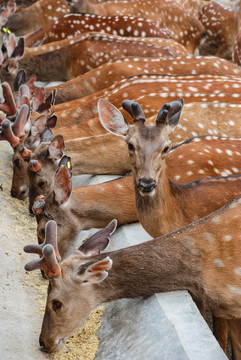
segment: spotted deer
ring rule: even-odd
[[[239,5],[238,19],[237,24],[237,32],[234,43],[233,42],[232,55],[232,61],[236,64],[240,66],[241,62],[241,25],[241,9]]]
[[[240,191],[240,176],[232,176],[230,177],[225,177],[205,179],[186,185],[180,185],[186,192],[190,191],[188,198],[186,193],[185,201],[192,198],[195,203],[193,207],[193,215],[190,214],[190,221],[192,221],[191,217],[200,217],[213,211],[227,202],[236,196],[238,196]],[[65,219],[64,215],[62,220],[57,218],[59,215],[57,209],[60,204],[52,203],[52,201],[54,196],[52,192],[46,199],[45,204],[45,211],[59,223]],[[168,232],[170,226],[170,231],[178,225],[176,223],[180,222],[184,217],[184,214],[179,220],[172,216],[173,224],[168,225],[168,222],[165,223],[166,227],[162,230]],[[208,188],[210,192],[215,188],[216,192],[214,198],[208,199],[208,203],[206,205],[207,197],[201,194],[202,190],[205,195],[208,193]],[[39,224],[39,229],[38,234],[43,229],[43,224]],[[129,181],[132,182],[131,178],[125,177],[125,181]],[[67,184],[67,189],[71,188],[69,181]],[[107,118],[110,118],[110,113],[107,112]],[[199,195],[200,197],[199,201],[195,200]],[[63,206],[61,211],[64,211],[66,207]],[[36,209],[38,204],[34,204],[34,208]],[[220,149],[214,152],[220,153]],[[214,166],[214,172],[218,171]],[[173,175],[179,176],[179,172]],[[238,150],[237,155],[241,153]],[[38,170],[37,162],[35,161],[37,168]],[[64,180],[61,185],[64,186]],[[175,182],[175,185],[178,189],[178,186]],[[205,150],[202,154],[206,154]],[[231,152],[227,152],[232,156]],[[65,192],[69,194],[69,190]],[[70,204],[68,201],[66,206]],[[216,193],[218,189],[220,192]],[[65,200],[69,199],[69,196]],[[240,171],[236,169],[235,171]]]
[[[160,110],[156,119],[155,125],[145,125],[145,115],[139,104],[128,100],[123,101],[122,106],[133,117],[134,125],[130,125],[124,118],[120,111],[106,100],[100,99],[98,103],[98,111],[102,125],[110,132],[123,138],[127,143],[133,173],[138,217],[147,232],[154,237],[162,235],[189,223],[210,213],[223,205],[233,198],[239,195],[238,185],[240,181],[240,176],[223,178],[224,177],[199,180],[190,184],[187,186],[175,183],[167,176],[166,157],[169,150],[169,135],[177,125],[181,116],[183,105],[183,99],[164,105]],[[200,193],[205,190],[205,197],[203,198]],[[209,203],[204,205],[203,201],[206,202],[208,197]],[[215,199],[211,199],[212,195]]]
[[[186,184],[179,184],[171,180],[167,174],[165,161],[166,155],[169,149],[168,143],[169,135],[177,125],[180,118],[184,100],[180,100],[164,105],[158,113],[155,125],[145,125],[145,115],[139,104],[131,101],[127,100],[122,103],[123,108],[132,116],[134,123],[132,126],[127,123],[121,113],[115,107],[105,100],[99,100],[98,105],[98,109],[102,125],[109,131],[124,138],[128,145],[129,155],[133,173],[137,215],[139,220],[145,229],[151,236],[155,237],[163,235],[175,230],[209,214],[224,205],[232,199],[240,195],[240,176],[223,177],[215,178],[207,178]],[[221,325],[225,330],[223,333],[219,331],[219,321],[216,320],[217,331],[215,328],[214,333],[219,333],[218,341],[224,350],[226,349],[227,330],[223,324]]]
[[[90,95],[113,85],[117,83],[122,79],[135,75],[142,74],[185,75],[189,72],[193,74],[231,75],[236,76],[241,76],[241,69],[240,69],[232,63],[225,60],[210,56],[208,57],[183,55],[176,58],[164,58],[160,59],[156,58],[130,57],[109,62],[102,65],[77,77],[57,86],[49,87],[45,89],[47,95],[56,88],[57,92],[55,99],[55,104],[57,104],[73,100]]]
[[[227,320],[229,327],[236,360],[240,359],[241,354],[240,339],[241,314],[240,299],[240,277],[239,234],[241,230],[239,211],[241,204],[239,197],[219,210],[201,219],[171,233],[148,242],[111,252],[100,254],[108,245],[108,237],[114,229],[113,221],[100,235],[96,234],[88,239],[70,256],[62,262],[58,261],[56,240],[57,226],[53,221],[49,221],[46,226],[45,242],[43,247],[31,246],[25,247],[25,251],[36,253],[41,256],[40,260],[36,259],[26,265],[25,270],[30,271],[38,268],[42,269],[49,280],[48,294],[39,342],[41,347],[48,352],[52,352],[63,345],[69,336],[81,326],[91,310],[101,304],[123,298],[133,298],[150,296],[157,292],[181,290],[186,289],[195,294],[196,298],[207,303],[215,315]]]
[[[97,109],[96,107],[98,99],[104,98],[119,108],[120,102],[126,98],[129,98],[140,103],[148,117],[155,115],[160,106],[160,100],[171,101],[178,97],[183,97],[186,104],[193,103],[204,103],[197,106],[202,107],[215,107],[216,111],[225,111],[225,108],[233,107],[233,111],[237,105],[230,104],[240,104],[241,90],[241,81],[239,77],[229,76],[212,75],[208,74],[204,75],[197,74],[191,75],[169,75],[171,76],[146,74],[131,77],[98,92],[79,99],[60,104],[54,105],[51,110],[54,111],[58,119],[58,124],[67,126],[91,119],[97,117]],[[201,135],[207,134],[214,135],[219,135],[212,131],[220,125],[216,122],[212,123],[209,119],[204,118],[200,123]],[[191,132],[195,132],[197,128],[196,123],[188,122],[184,124]],[[240,134],[240,127],[239,132],[233,135],[236,136]],[[195,136],[195,134],[191,134],[187,137]],[[215,103],[211,105],[205,104],[206,103]],[[224,133],[229,131],[225,129]]]
[[[21,154],[28,164],[28,170],[25,174],[29,182],[29,205],[31,209],[37,196],[42,195],[46,196],[53,191],[54,177],[63,155],[70,157],[72,162],[72,172],[74,175],[85,174],[110,174],[123,175],[131,171],[131,166],[125,142],[121,137],[117,137],[109,133],[107,134],[91,137],[68,140],[64,142],[62,136],[58,135],[49,142],[43,142],[32,152],[24,148],[19,149]],[[166,160],[168,176],[173,180],[179,183],[186,183],[198,180],[203,177],[227,176],[241,174],[240,160],[241,152],[241,138],[234,138],[206,136],[189,139],[175,146],[169,150]],[[225,161],[218,151],[222,151],[227,156]],[[131,181],[133,181],[132,175],[128,175]]]
[[[216,1],[210,1],[203,5],[200,10],[199,19],[205,28],[207,34],[203,38],[200,43],[199,50],[200,55],[213,55],[230,60],[232,59],[232,55],[233,45],[236,37],[237,31],[237,16],[235,12],[229,7]]]
[[[19,39],[17,47],[13,51],[10,57],[1,61],[2,65],[1,70],[0,77],[2,81],[7,81],[12,87],[14,79],[19,69],[24,69],[28,76],[35,74],[40,81],[65,81],[91,70],[96,67],[111,60],[116,60],[124,56],[167,57],[177,56],[173,51],[166,46],[161,46],[155,45],[148,37],[141,40],[138,38],[129,38],[105,34],[101,34],[93,32],[80,35],[74,40],[70,39],[60,41],[62,46],[53,50],[54,46],[57,47],[56,43],[44,45],[36,48],[38,50],[43,48],[45,52],[37,54],[35,49],[27,52],[29,53],[24,56],[24,42],[23,37]],[[159,41],[168,39],[156,39]]]
[[[88,0],[84,0],[75,5],[72,9],[77,12],[86,13],[91,13],[104,16],[119,16],[121,15],[136,16],[150,19],[156,22],[158,26],[169,32],[172,38],[184,45],[192,54],[197,47],[202,36],[204,28],[200,21],[181,5],[173,1],[171,3],[167,0],[161,1],[155,0],[151,1],[141,0],[136,0],[129,2],[124,1],[112,2],[107,2],[99,4],[95,4]]]
[[[170,38],[168,32],[158,27],[152,20],[143,18],[124,16],[112,16],[108,17],[99,15],[83,14],[67,14],[55,21],[54,23],[48,24],[34,32],[26,34],[24,37],[25,41],[25,46],[30,47],[41,40],[43,45],[44,44],[53,42],[67,38],[71,39],[85,32],[94,31],[102,33],[109,33],[113,35],[136,37],[138,36],[143,37],[153,37]]]
[[[163,52],[163,56],[168,55],[166,54],[171,54],[171,56],[178,55],[186,55],[190,54],[184,46],[174,40],[169,38],[147,37],[129,37],[116,35],[112,35],[108,33],[103,33],[91,31],[92,32],[87,32],[77,36],[72,39],[67,39],[61,40],[46,44],[40,45],[36,47],[26,48],[25,46],[25,56],[38,55],[48,52],[58,50],[67,46],[72,45],[80,40],[84,39],[88,36],[105,36],[113,40],[117,41],[132,41],[132,43],[140,42],[148,44],[155,46],[164,47]],[[123,57],[123,53],[121,57]],[[98,60],[97,64],[98,66]]]
[[[73,157],[74,167],[74,173],[88,169],[96,173],[99,169],[108,171],[108,163],[111,168],[112,162],[107,154],[116,154],[117,158],[112,172],[121,173],[130,166],[123,144],[124,140],[120,138],[112,139],[116,136],[108,133],[101,124],[98,118],[94,118],[75,125],[58,127],[52,129],[55,136],[61,135],[64,136],[66,148],[65,152]],[[206,103],[192,103],[184,105],[182,116],[183,125],[178,124],[175,132],[170,134],[170,138],[173,143],[177,143],[189,137],[205,134],[214,134],[220,136],[237,136],[241,131],[239,119],[240,119],[240,104],[230,104]],[[206,171],[212,171],[209,167],[202,171],[198,177],[228,175],[240,173],[239,166],[230,164],[238,163],[240,152],[237,146],[237,142],[227,142],[221,141],[220,145],[216,144],[221,140],[217,138],[217,142],[212,143],[211,147],[215,148],[214,153],[210,150],[209,156],[214,156],[215,160],[211,158],[207,159],[214,162],[212,175]],[[16,190],[28,186],[28,178],[27,173],[28,165],[22,158],[20,151],[24,146],[35,152],[36,148],[39,143],[40,137],[45,128],[48,119],[45,115],[40,119],[36,119],[37,123],[34,131],[37,135],[36,139],[30,136],[19,146],[14,149],[13,164],[14,173],[18,173],[17,177],[13,176],[13,183]],[[228,161],[217,167],[218,156],[223,158],[223,154],[232,155],[227,158]],[[42,185],[42,175],[44,183],[46,183],[44,174],[41,172],[35,176],[41,175],[39,181]],[[201,151],[202,139],[198,154],[203,155],[208,149]],[[94,171],[94,159],[99,159],[99,163]],[[147,119],[147,123],[153,123],[154,119],[152,117]],[[44,156],[41,160],[41,164],[44,170]],[[101,164],[103,159],[107,159],[103,168]],[[186,181],[192,181],[198,179],[189,177]],[[179,182],[180,178],[178,174],[174,180]],[[63,118],[67,125],[69,118]],[[114,150],[109,151],[110,146],[114,146]],[[77,155],[79,150],[84,156]],[[195,123],[194,119],[203,119]],[[196,173],[190,169],[190,174]],[[33,158],[39,160],[38,157],[33,156]],[[215,137],[209,137],[215,141]],[[89,159],[87,165],[85,159]],[[50,114],[50,119],[54,116]],[[51,141],[50,137],[47,141]],[[233,143],[235,143],[235,151]]]
[[[43,26],[51,22],[53,22],[65,14],[69,14],[70,10],[69,6],[66,0],[51,0],[53,1],[45,0],[38,0],[37,2],[24,9],[20,11],[15,13],[9,17],[5,25],[8,28],[17,35],[22,35],[38,29]]]

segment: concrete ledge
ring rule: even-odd
[[[94,360],[144,360],[148,359],[153,360],[216,360],[227,359],[202,316],[200,314],[195,304],[187,291],[176,291],[178,292],[160,293],[156,294],[149,298],[135,299],[123,299],[105,305],[101,323],[101,327],[98,332],[100,342],[97,354]],[[119,228],[112,236],[110,245],[107,251],[110,251],[139,243],[150,239],[150,237],[144,230],[140,224],[130,224]]]

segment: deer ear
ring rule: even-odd
[[[174,128],[178,123],[180,119],[182,112],[184,104],[184,103],[183,99],[179,99],[178,101],[171,102],[170,104],[170,108],[168,114],[168,124],[169,126]]]
[[[11,58],[16,58],[14,59],[19,60],[23,57],[24,53],[24,38],[22,37],[20,37],[18,41],[18,43],[13,52],[11,55]]]
[[[97,107],[99,115],[99,118],[101,123],[106,130],[116,135],[118,135],[124,137],[126,136],[129,130],[129,125],[126,121],[121,113],[116,107],[106,100],[102,99],[99,99],[98,102]]]
[[[57,135],[51,142],[48,149],[49,153],[49,155],[48,157],[54,161],[62,158],[65,147],[64,141],[62,135]]]
[[[104,259],[99,261],[91,261],[87,263],[81,265],[78,270],[76,278],[83,286],[86,285],[93,283],[98,283],[102,281],[108,276],[108,272],[107,271],[111,269],[112,265],[112,261],[108,256]]]
[[[21,85],[26,83],[26,71],[22,69],[22,70],[19,71],[16,76],[14,82],[14,91],[18,91]]]
[[[93,256],[98,254],[107,247],[109,243],[109,238],[108,238],[115,230],[117,225],[117,221],[118,220],[114,219],[103,229],[100,230],[91,236],[85,241],[83,243],[79,248],[80,251],[86,256]]]
[[[57,117],[56,115],[52,113],[47,119],[46,123],[46,127],[49,128],[54,128],[56,125],[57,121]]]
[[[69,178],[73,177],[72,176],[72,165],[71,158],[68,156],[64,155],[60,161],[58,165],[58,169],[59,168],[63,166],[67,168],[69,173]]]
[[[57,171],[55,178],[54,185],[54,191],[55,201],[60,205],[66,203],[69,199],[71,194],[72,188],[71,180],[70,180],[69,176],[69,172],[67,168],[63,166]]]

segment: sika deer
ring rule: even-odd
[[[51,352],[62,346],[68,337],[81,326],[91,310],[100,304],[123,298],[134,298],[144,296],[149,296],[157,292],[187,289],[200,300],[208,304],[215,315],[227,319],[229,325],[236,360],[240,360],[241,356],[240,332],[241,304],[240,272],[241,264],[239,255],[241,224],[240,218],[241,200],[237,198],[219,210],[200,220],[167,235],[135,246],[99,255],[100,251],[104,250],[108,244],[108,239],[99,238],[98,232],[93,240],[89,239],[67,259],[59,263],[55,255],[53,246],[49,242],[56,244],[56,224],[51,221],[46,225],[46,242],[42,249],[35,246],[28,246],[25,250],[42,255],[42,259],[33,261],[24,268],[29,271],[39,268],[44,270],[49,282],[48,294],[40,338],[40,344],[46,351]],[[111,223],[105,231],[107,238],[113,229]]]
[[[195,75],[171,76],[146,74],[135,76],[125,79],[110,87],[80,99],[75,100],[53,106],[52,111],[54,111],[58,119],[59,126],[67,126],[71,124],[79,123],[84,120],[92,119],[97,116],[97,110],[96,106],[98,99],[104,98],[119,107],[121,99],[129,98],[140,103],[148,117],[156,114],[160,107],[160,100],[170,102],[179,97],[183,97],[186,104],[196,102],[208,103],[215,102],[213,105],[198,104],[199,108],[214,107],[214,124],[210,119],[205,116],[198,122],[200,130],[197,127],[197,121],[187,121],[184,129],[188,129],[188,133],[183,129],[185,133],[185,138],[195,136],[192,132],[196,132],[196,135],[222,135],[223,134],[230,135],[230,132],[235,130],[234,126],[229,127],[228,120],[225,132],[218,120],[221,113],[229,107],[234,107],[235,102],[240,108],[241,86],[241,81],[239,77],[230,76],[208,75]],[[240,127],[239,122],[234,125],[238,127],[238,132],[233,133],[232,136],[239,136],[240,132]],[[220,114],[216,114],[220,105]],[[213,132],[215,128],[219,132]],[[234,109],[230,109],[232,114]]]
[[[96,33],[94,32],[81,35],[73,39],[62,40],[64,46],[51,51],[51,47],[57,46],[55,42],[54,45],[44,45],[40,48],[46,48],[45,52],[36,55],[33,49],[30,54],[23,56],[24,50],[24,43],[23,38],[20,38],[21,42],[18,48],[18,61],[16,61],[14,54],[3,62],[0,77],[2,81],[7,81],[12,88],[13,81],[19,68],[25,70],[28,76],[35,74],[40,81],[54,81],[52,80],[64,81],[69,80],[98,66],[111,60],[116,60],[124,56],[164,57],[162,56],[173,57],[177,56],[173,51],[166,47],[159,46],[154,44],[147,38],[140,41],[139,38],[130,38]]]
[[[153,58],[131,57],[109,62],[102,65],[77,77],[57,86],[46,88],[46,95],[56,88],[57,92],[55,102],[57,104],[77,99],[104,89],[120,81],[121,79],[140,74],[185,75],[189,73],[196,74],[228,75],[239,76],[241,75],[241,69],[232,63],[216,57],[190,56],[181,55],[176,58]]]
[[[26,8],[16,13],[9,17],[6,26],[13,32],[17,35],[22,35],[27,33],[38,29],[47,23],[56,21],[60,17],[70,12],[70,10],[66,0],[51,0],[53,1],[45,0],[38,0],[37,2]]]
[[[85,32],[94,31],[102,33],[109,33],[113,35],[128,36],[135,37],[139,36],[143,37],[151,37],[170,38],[168,32],[158,27],[155,22],[149,19],[125,16],[112,16],[108,17],[104,16],[99,16],[88,14],[68,14],[53,22],[55,23],[48,24],[34,32],[25,35],[25,46],[30,47],[41,40],[43,44],[54,42],[66,38],[70,39]]]
[[[100,99],[98,103],[98,109],[101,123],[107,130],[116,135],[122,136],[128,144],[129,154],[133,172],[138,218],[147,232],[154,237],[165,234],[187,224],[212,212],[240,194],[239,183],[241,180],[240,176],[234,177],[206,179],[187,184],[178,184],[174,182],[168,177],[165,159],[169,149],[169,136],[177,125],[181,116],[183,105],[182,99],[163,106],[158,113],[155,126],[151,125],[145,125],[145,116],[139,104],[126,100],[122,104],[123,108],[129,112],[133,118],[135,125],[129,125],[125,120],[122,114],[111,104],[108,101]]]
[[[77,5],[78,11],[76,12],[85,12],[100,15],[112,16],[113,15],[123,15],[143,17],[151,19],[157,23],[157,25],[170,33],[172,38],[184,45],[192,54],[198,45],[203,33],[204,29],[200,21],[182,6],[173,1],[164,0],[160,2],[159,0],[153,0],[148,2],[145,0],[136,0],[128,2],[124,1],[112,2],[108,2],[101,4],[94,4],[87,0],[83,0]]]
[[[101,122],[104,127],[109,131],[124,138],[128,145],[129,153],[133,172],[136,203],[136,207],[138,218],[145,229],[151,236],[156,237],[168,233],[192,222],[209,214],[240,194],[240,185],[241,177],[235,177],[206,179],[186,184],[178,184],[169,179],[167,174],[165,161],[166,155],[169,149],[168,144],[169,135],[177,125],[180,118],[183,105],[183,99],[164,105],[158,113],[155,126],[145,126],[145,116],[139,104],[128,100],[124,101],[122,105],[131,115],[135,123],[134,126],[130,126],[125,120],[120,112],[108,102],[103,100],[99,100],[98,107]],[[221,333],[221,339],[218,340],[225,351],[227,332]],[[218,326],[218,319],[215,324]]]
[[[33,203],[37,196],[42,195],[46,196],[53,191],[54,177],[63,153],[71,157],[73,167],[72,171],[74,175],[83,174],[110,174],[123,175],[131,171],[131,166],[127,150],[123,139],[112,134],[108,133],[107,134],[91,137],[74,139],[63,142],[62,136],[58,135],[49,142],[41,143],[34,152],[21,149],[21,153],[28,163],[29,191],[29,207],[32,208]],[[195,137],[177,145],[168,152],[166,160],[168,176],[173,180],[179,183],[185,183],[197,180],[201,177],[207,177],[224,176],[241,174],[240,160],[241,152],[241,138],[222,138],[208,136],[204,137]],[[226,162],[220,154],[216,149],[221,149],[226,155]],[[35,166],[32,165],[34,161]],[[132,175],[130,175],[132,182]]]
[[[235,39],[237,32],[237,17],[236,13],[226,6],[215,1],[210,1],[203,6],[200,11],[199,18],[206,30],[206,35],[201,41],[199,47],[199,51],[200,55],[213,55],[230,60],[232,59],[232,50]]]

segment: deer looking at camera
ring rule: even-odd
[[[41,245],[29,245],[23,249],[27,252],[37,253],[42,258],[34,260],[26,265],[25,269],[29,271],[41,268],[49,280],[48,294],[40,338],[40,346],[48,352],[52,352],[64,345],[67,338],[82,325],[92,309],[103,303],[112,301],[122,298],[135,298],[143,296],[149,296],[157,292],[187,289],[209,305],[215,315],[227,319],[231,333],[232,342],[235,350],[235,360],[239,360],[241,355],[240,337],[241,331],[240,271],[241,267],[240,252],[240,241],[241,223],[240,219],[241,199],[237,198],[227,205],[207,217],[165,236],[134,246],[100,255],[100,251],[104,250],[108,244],[108,236],[115,230],[115,223],[111,222],[105,229],[86,240],[70,257],[60,263],[57,247],[57,224],[53,221],[49,221],[46,226],[45,244]]]
[[[169,150],[168,144],[170,135],[177,125],[181,116],[183,105],[182,99],[164,105],[160,110],[156,119],[155,125],[145,125],[145,116],[142,109],[138,103],[127,100],[123,101],[122,106],[133,117],[134,125],[127,123],[120,111],[106,100],[100,99],[98,103],[98,110],[101,122],[105,129],[112,133],[123,137],[128,145],[129,155],[133,173],[137,210],[139,219],[145,229],[151,236],[155,237],[163,235],[200,218],[210,213],[231,200],[230,195],[230,189],[233,193],[233,198],[241,193],[238,188],[239,177],[224,177],[209,179],[202,179],[192,183],[186,184],[177,184],[168,177],[166,163],[165,159]],[[227,185],[229,181],[230,186],[229,191]],[[206,200],[210,198],[210,202]]]
[[[145,116],[139,104],[126,99],[122,104],[123,108],[132,116],[135,125],[129,125],[125,120],[121,112],[106,100],[100,99],[98,103],[98,109],[101,123],[110,132],[123,137],[128,145],[129,154],[133,172],[136,203],[136,208],[139,220],[145,229],[151,236],[156,237],[166,234],[190,223],[209,214],[225,204],[233,198],[240,195],[239,184],[241,180],[240,177],[226,177],[203,179],[187,184],[178,184],[170,179],[167,173],[165,158],[169,150],[168,142],[170,134],[178,124],[181,114],[183,106],[183,99],[166,104],[161,108],[157,116],[155,126],[151,125],[145,125]],[[223,349],[225,350],[226,344],[227,331],[225,330],[218,335],[221,327],[225,329],[225,325],[218,325],[223,320],[217,319],[214,333]]]

